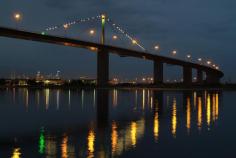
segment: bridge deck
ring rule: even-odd
[[[212,73],[213,73],[219,77],[223,77],[223,72],[219,70],[203,65],[182,60],[158,55],[150,54],[146,52],[144,52],[133,50],[118,47],[109,45],[104,45],[97,43],[68,38],[50,35],[43,35],[40,33],[31,32],[20,30],[18,30],[10,28],[0,27],[0,36],[2,36],[12,38],[22,39],[26,40],[37,41],[46,43],[50,43],[60,45],[76,47],[88,49],[90,50],[94,48],[99,49],[104,49],[110,52],[111,53],[116,54],[122,56],[131,57],[142,58],[140,59],[150,60],[154,61],[154,60],[173,65],[186,66]]]

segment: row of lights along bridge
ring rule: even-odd
[[[210,60],[208,60],[204,61],[203,58],[198,58],[197,61],[199,64],[203,64],[214,68],[218,70],[219,68],[219,66],[215,64]],[[14,18],[16,22],[16,25],[18,25],[18,23],[22,20],[22,16],[23,17],[21,13],[14,13]],[[90,36],[94,36],[96,33],[97,32],[93,29],[90,29],[88,33],[89,33]],[[186,57],[187,60],[193,61],[192,55],[191,54],[187,54]],[[152,48],[156,51],[159,51],[160,50],[160,46],[158,45],[156,45]],[[132,38],[131,38],[132,40],[131,41],[133,45],[137,45],[138,44],[137,40],[136,40]],[[171,55],[174,56],[178,55],[177,54],[177,50],[173,50],[172,52],[171,50]],[[65,30],[69,29],[69,26],[71,25],[65,24],[62,25]],[[117,35],[113,35],[112,38],[113,40],[117,40],[118,38],[118,36]],[[45,32],[41,32],[44,34],[45,34]],[[103,14],[102,16],[104,16]]]

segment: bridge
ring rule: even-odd
[[[132,41],[133,43],[138,45],[143,51],[134,50],[105,44],[105,22],[111,19],[106,19],[105,15],[103,15],[98,17],[102,20],[102,30],[101,43],[92,42],[65,37],[53,35],[45,34],[45,32],[35,32],[18,29],[9,28],[5,27],[0,27],[0,36],[9,38],[13,38],[41,42],[54,44],[66,46],[82,48],[97,52],[97,84],[101,87],[108,86],[109,82],[109,54],[111,53],[116,54],[122,57],[132,57],[139,58],[153,62],[153,71],[154,85],[158,85],[164,83],[163,76],[163,64],[165,64],[181,66],[183,70],[183,85],[192,85],[193,81],[192,73],[193,69],[197,70],[197,78],[196,83],[200,85],[205,83],[210,84],[217,84],[224,75],[222,71],[215,67],[209,66],[202,64],[173,58],[149,53],[139,44],[131,37],[126,34]],[[75,22],[72,23],[64,24],[63,27],[66,28],[71,25],[77,23]],[[51,28],[47,29],[47,31],[58,28],[58,26]],[[206,79],[204,80],[203,74],[206,73]],[[119,28],[120,32],[125,32],[124,31]]]

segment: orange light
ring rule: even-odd
[[[118,37],[115,35],[113,35],[112,39],[113,38],[115,41]]]
[[[15,13],[14,16],[14,17],[18,22],[22,17],[23,16],[19,13]]]

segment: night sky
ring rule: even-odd
[[[139,41],[148,49],[152,51],[154,45],[158,43],[161,48],[159,54],[169,56],[171,50],[176,49],[178,52],[177,58],[182,58],[190,52],[195,60],[199,57],[212,60],[219,65],[221,69],[225,72],[225,76],[224,80],[229,80],[236,81],[236,73],[234,73],[236,67],[235,54],[236,47],[235,43],[236,39],[236,0],[169,0],[125,0],[121,1],[113,0],[43,0],[37,1],[1,0],[0,5],[0,26],[15,27],[32,31],[42,31],[47,27],[73,20],[97,15],[105,12],[108,16],[119,24]],[[62,76],[76,78],[80,76],[85,76],[96,77],[96,54],[82,49],[54,45],[6,38],[0,37],[0,77],[9,77],[12,73],[33,75],[40,70],[43,74],[55,73],[60,69]],[[132,58],[121,58],[115,55],[111,55],[110,66],[111,77],[115,76],[125,78],[132,78],[144,75],[152,75],[152,63],[138,59]],[[63,35],[77,37],[87,40],[95,40],[90,37],[86,38],[85,33],[90,29],[99,27],[99,23],[92,25],[86,22],[85,26],[74,28],[74,32],[53,32],[53,34]],[[181,76],[180,68],[176,68],[172,66],[167,66],[168,70],[165,74],[166,78],[177,78]],[[22,21],[18,24],[12,19],[14,12],[18,12],[22,13],[23,17]],[[153,51],[152,53],[158,53]]]

